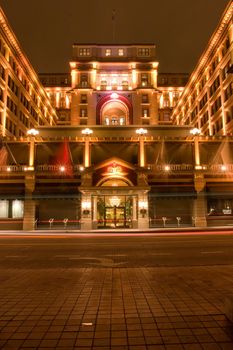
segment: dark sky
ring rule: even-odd
[[[0,0],[2,6],[20,42],[36,71],[41,72],[64,72],[69,70],[68,62],[71,56],[71,46],[74,42],[87,43],[85,42],[107,43],[112,42],[112,10],[116,8],[116,42],[124,43],[145,42],[157,44],[157,56],[160,72],[188,72],[192,71],[216,26],[229,0]]]

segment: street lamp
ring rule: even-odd
[[[190,135],[191,133],[194,137],[194,147],[195,163],[195,167],[196,169],[200,169],[200,158],[199,141],[199,136],[201,133],[200,129],[196,128],[194,128],[190,130]]]
[[[147,129],[141,128],[140,128],[136,130],[136,132],[139,136],[139,166],[141,167],[145,167],[145,157],[144,140],[144,135],[147,134]]]
[[[82,130],[82,134],[85,135],[85,139],[84,156],[84,165],[85,167],[89,167],[90,165],[90,152],[89,137],[93,132],[94,131],[88,128],[86,128]]]

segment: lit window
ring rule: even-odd
[[[118,56],[124,56],[124,49],[118,49]]]
[[[106,49],[105,52],[105,56],[111,56],[111,49]]]
[[[13,200],[12,205],[12,217],[15,218],[22,218],[24,213],[24,202],[20,200]]]
[[[0,200],[0,218],[6,218],[8,217],[9,207],[9,202],[6,200]]]
[[[83,118],[87,117],[87,109],[85,108],[81,108],[80,111],[80,117],[82,118],[85,117]]]
[[[90,49],[88,48],[80,48],[79,51],[79,56],[90,56]]]
[[[147,109],[143,109],[143,117],[145,118],[149,117],[149,110]]]
[[[148,48],[142,48],[138,49],[138,56],[150,56],[150,49]]]

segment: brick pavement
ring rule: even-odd
[[[233,350],[233,326],[224,318],[224,297],[233,292],[233,266],[212,266],[210,267],[179,267],[105,268],[23,269],[0,269],[0,349],[28,349],[127,350],[174,350],[183,349],[196,350],[200,349],[209,350],[221,349],[226,350]]]

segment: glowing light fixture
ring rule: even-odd
[[[200,135],[201,132],[200,129],[196,128],[194,128],[190,130],[190,133],[195,136]]]
[[[117,207],[120,205],[121,201],[122,200],[118,197],[116,196],[114,196],[110,198],[109,201],[111,206],[114,207],[116,206]]]
[[[66,170],[64,166],[60,166],[59,170],[61,171],[59,172],[64,172]]]
[[[147,134],[147,129],[141,128],[140,128],[136,130],[136,133],[140,135],[144,135]]]
[[[116,93],[112,93],[110,97],[113,99],[118,99],[119,97],[120,96]]]
[[[10,172],[11,170],[11,168],[9,167],[7,167],[7,172]]]
[[[226,171],[227,169],[228,168],[224,165],[222,165],[221,168],[222,171]]]
[[[90,128],[86,128],[82,130],[82,134],[87,135],[87,136],[93,133],[93,130],[89,129]]]
[[[165,171],[169,171],[170,170],[170,166],[169,165],[165,165],[164,168]]]
[[[35,136],[39,134],[39,131],[33,128],[27,131],[27,133],[28,135]]]
[[[80,171],[84,171],[84,166],[80,165],[79,169]]]

